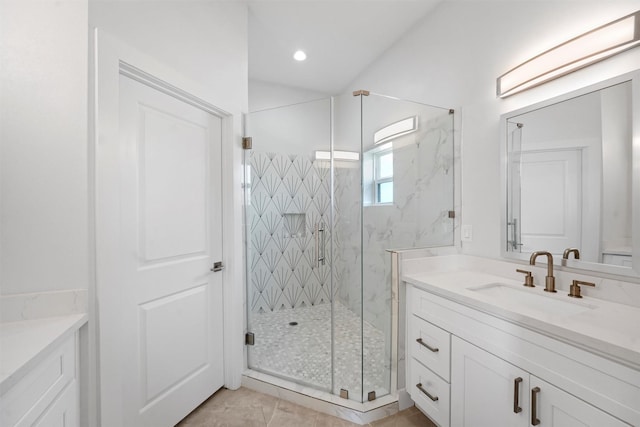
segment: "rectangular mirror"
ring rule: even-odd
[[[552,252],[556,265],[640,278],[640,94],[640,73],[635,72],[578,91],[506,114],[501,117],[504,207],[502,217],[502,253],[505,258],[528,259],[532,252],[542,250]],[[565,253],[572,248],[578,250]]]

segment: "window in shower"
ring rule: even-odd
[[[375,199],[376,204],[389,204],[393,203],[393,154],[392,147],[378,152],[373,155],[374,159],[374,179]]]
[[[362,168],[363,180],[363,206],[392,205],[394,200],[394,160],[393,147],[392,143],[388,143],[382,146],[376,147],[368,151],[363,154]]]

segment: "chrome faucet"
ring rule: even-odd
[[[554,293],[558,291],[555,290],[555,278],[553,275],[553,257],[551,253],[546,251],[537,251],[533,252],[530,258],[530,265],[535,265],[535,261],[538,256],[543,255],[547,255],[547,275],[545,278],[545,291]]]

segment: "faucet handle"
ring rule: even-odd
[[[571,285],[570,288],[570,292],[568,295],[569,297],[578,298],[582,298],[580,285],[585,285],[593,287],[597,286],[595,284],[595,283],[577,280],[573,280]]]
[[[520,269],[516,269],[517,272],[525,274],[524,282],[523,286],[530,287],[535,287],[534,283],[533,282],[533,277],[531,271],[528,271]]]

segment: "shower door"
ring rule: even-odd
[[[397,347],[397,324],[393,323],[392,313],[397,306],[393,299],[390,250],[412,249],[453,245],[454,217],[454,157],[453,110],[380,95],[362,96],[362,175],[363,189],[362,235],[363,365],[363,399],[368,400],[370,392],[376,392],[376,397],[393,392],[396,385],[392,377],[396,363],[393,357],[393,349]]]
[[[246,119],[246,135],[252,137],[253,149],[245,151],[245,191],[247,251],[247,324],[254,344],[247,346],[249,368],[358,402],[365,402],[395,392],[397,359],[398,321],[391,280],[390,250],[453,245],[453,110],[377,95],[348,95],[251,113]]]
[[[507,121],[507,128],[508,136],[507,181],[508,201],[507,214],[508,218],[507,225],[507,251],[512,252],[522,252],[521,215],[521,171],[522,149],[522,140],[523,124]]]
[[[398,325],[392,314],[398,303],[393,299],[390,250],[453,245],[454,180],[453,110],[368,93],[341,96],[334,99],[334,145],[333,162],[334,184],[333,263],[334,275],[334,394],[348,391],[348,398],[363,402],[395,392],[397,359]],[[358,162],[351,161],[354,153],[358,153]]]
[[[331,139],[331,99],[315,101],[251,113],[246,118],[246,134],[252,137],[252,150],[245,150],[245,190],[247,254],[247,323],[254,344],[247,347],[249,368],[317,389],[331,392],[332,376],[332,327],[331,302],[332,298],[330,228],[331,222],[331,180],[329,156]]]

